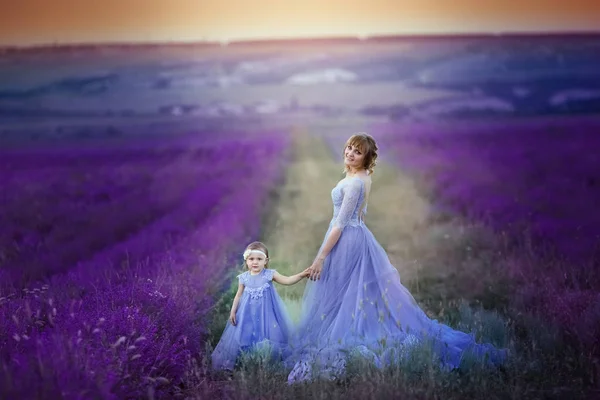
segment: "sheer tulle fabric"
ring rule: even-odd
[[[239,282],[244,284],[244,290],[236,314],[236,327],[228,321],[220,340],[211,356],[213,369],[233,369],[237,359],[242,352],[256,348],[268,349],[275,360],[283,358],[289,341],[292,326],[283,302],[274,287],[272,281],[275,270],[265,269],[253,277],[248,271],[238,275]]]
[[[430,340],[444,367],[453,368],[458,366],[464,353],[468,351],[480,357],[485,357],[493,364],[503,362],[507,352],[491,345],[476,343],[472,335],[451,328],[427,317],[408,290],[402,285],[398,271],[390,262],[387,254],[360,218],[365,193],[363,181],[359,178],[347,178],[336,185],[332,192],[334,214],[325,238],[334,225],[343,229],[339,240],[325,260],[320,281],[308,281],[303,298],[301,320],[290,341],[290,355],[286,359],[286,363],[292,370],[288,378],[289,383],[320,377],[331,378],[344,374],[345,356],[351,351],[357,351],[381,366],[397,361],[406,347],[420,342],[426,339]]]

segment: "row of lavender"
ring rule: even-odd
[[[594,212],[596,201],[600,196],[600,186],[597,181],[597,172],[600,165],[600,156],[593,149],[598,147],[600,139],[596,133],[600,127],[600,119],[582,120],[546,120],[519,122],[498,122],[477,124],[388,126],[381,130],[384,145],[394,152],[394,159],[404,168],[418,172],[422,176],[433,176],[435,192],[441,203],[461,208],[463,214],[480,219],[485,218],[495,229],[512,233],[527,226],[533,239],[548,244],[546,250],[554,249],[564,257],[578,262],[588,260],[592,257],[599,238],[597,227],[600,222],[600,215]]]
[[[64,272],[52,273],[35,287],[3,297],[0,306],[0,354],[2,365],[0,381],[1,398],[59,397],[64,398],[140,398],[153,391],[154,396],[173,396],[180,385],[194,378],[188,375],[196,353],[202,350],[201,340],[212,289],[221,286],[230,273],[226,268],[238,261],[234,252],[258,235],[262,213],[272,187],[280,175],[287,145],[287,137],[275,134],[265,134],[251,139],[233,139],[209,146],[190,140],[185,147],[196,150],[177,158],[176,166],[155,164],[156,176],[167,170],[169,179],[160,179],[164,192],[173,189],[172,179],[194,177],[195,185],[181,196],[175,206],[126,238],[109,246]],[[151,206],[158,199],[123,196],[133,202],[110,215],[114,224]],[[112,159],[110,152],[105,152],[106,164]],[[85,166],[78,166],[78,173],[85,173]],[[85,191],[94,189],[92,185],[81,188]],[[125,161],[114,172],[122,171]]]
[[[501,268],[509,267],[512,278],[521,282],[521,301],[531,309],[542,312],[587,341],[600,333],[594,323],[600,316],[600,275],[593,267],[598,261],[600,215],[597,211],[600,189],[597,174],[600,169],[600,159],[596,148],[600,148],[600,120],[591,118],[586,120],[532,120],[528,121],[462,122],[439,124],[389,125],[377,127],[377,138],[384,152],[401,168],[412,173],[418,181],[425,184],[435,202],[442,210],[471,220],[482,221],[497,233],[504,236],[518,258]]]
[[[104,144],[91,147],[13,150],[3,152],[0,158],[0,208],[4,211],[0,215],[0,298],[15,287],[19,289],[27,287],[28,283],[68,269],[73,264],[138,232],[154,221],[164,218],[186,200],[200,182],[204,181],[211,190],[217,190],[208,182],[217,179],[226,167],[220,160],[226,155],[235,159],[243,149],[230,136],[240,136],[233,133],[208,140],[197,140],[188,136],[166,140],[148,139],[131,143]]]

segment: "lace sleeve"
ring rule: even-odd
[[[356,178],[349,182],[349,183],[344,189],[344,193],[342,203],[337,217],[334,225],[343,230],[348,223],[352,217],[357,206],[361,193],[363,182],[360,178]]]

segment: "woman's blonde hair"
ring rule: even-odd
[[[267,257],[265,268],[268,268],[268,262],[269,254],[268,249],[265,244],[259,241],[256,241],[251,243],[247,246],[245,250],[259,250],[265,253]],[[245,259],[244,262],[244,268],[247,268],[247,264]]]
[[[366,133],[361,132],[352,135],[346,142],[343,149],[342,156],[345,157],[345,149],[350,145],[359,149],[364,155],[364,162],[363,167],[369,172],[369,176],[373,174],[374,169],[378,155],[378,147],[373,137]],[[344,170],[345,174],[349,171],[349,167],[345,166]]]

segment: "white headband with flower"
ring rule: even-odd
[[[247,259],[251,253],[257,253],[262,254],[265,258],[269,258],[268,257],[263,251],[256,249],[246,249],[243,254],[243,256],[244,260],[248,260]]]

